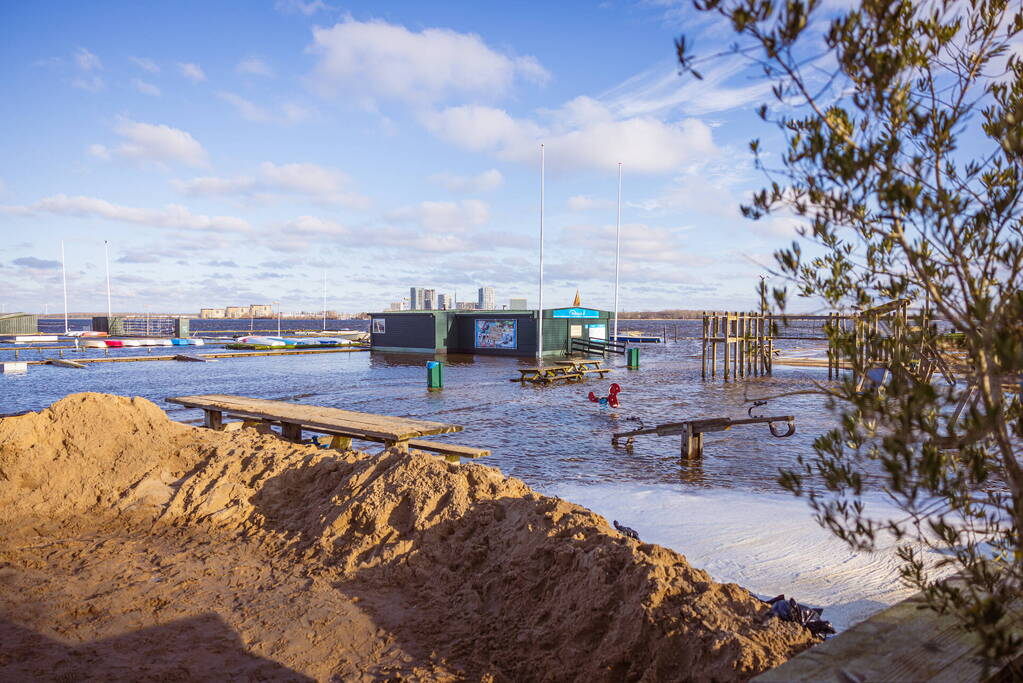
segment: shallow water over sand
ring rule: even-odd
[[[761,414],[796,414],[797,434],[787,439],[772,438],[766,425],[754,425],[706,435],[703,462],[680,463],[680,437],[639,436],[631,453],[611,445],[612,432],[699,417],[745,417],[749,398],[808,388],[813,380],[827,380],[823,369],[775,367],[774,376],[729,383],[700,380],[700,341],[680,338],[699,335],[700,321],[656,322],[624,322],[621,328],[661,333],[667,327],[668,344],[641,344],[641,368],[626,370],[624,358],[613,356],[608,362],[616,370],[603,380],[544,387],[509,382],[518,368],[533,364],[529,359],[460,355],[437,356],[445,363],[443,391],[427,391],[424,364],[435,357],[417,354],[359,353],[237,358],[203,364],[164,362],[96,363],[84,371],[32,365],[26,375],[0,377],[0,413],[40,409],[70,392],[95,391],[144,396],[165,407],[175,420],[198,420],[200,413],[163,403],[164,397],[199,393],[228,393],[402,416],[419,417],[464,425],[464,432],[448,437],[454,443],[486,447],[494,452],[486,462],[535,486],[572,482],[680,483],[692,487],[775,490],[778,467],[793,465],[798,454],[810,455],[812,440],[833,422],[820,396],[793,396],[770,401]],[[604,396],[612,381],[621,385],[621,407],[613,411],[586,400],[590,390]],[[193,321],[191,329],[236,326],[247,321]],[[366,321],[328,321],[330,329],[365,329]],[[285,328],[320,328],[320,321],[285,321]],[[124,349],[111,354],[144,356],[146,349]],[[779,342],[781,347],[807,348],[808,342]],[[256,328],[275,329],[276,321],[256,321]],[[22,352],[22,358],[37,358],[39,354]],[[85,357],[100,357],[103,352],[91,351]],[[208,346],[202,352],[215,352],[218,347]],[[158,347],[152,354],[169,353]],[[42,321],[47,327],[59,321]]]

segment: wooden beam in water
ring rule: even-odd
[[[211,354],[198,354],[199,358],[214,360],[225,358],[261,356],[277,356],[334,353],[345,353],[365,351],[370,351],[366,346],[357,348],[320,349],[300,350],[264,351],[240,352],[231,352]],[[86,364],[91,363],[149,361],[163,361],[178,360],[177,355],[160,355],[158,356],[140,356],[122,357],[114,356],[90,359],[84,358],[74,362]],[[26,361],[31,364],[50,364],[52,360],[41,360],[39,361]]]

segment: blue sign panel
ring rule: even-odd
[[[553,310],[552,315],[553,318],[599,318],[600,314],[599,310],[580,308],[567,308],[565,309],[557,309]]]

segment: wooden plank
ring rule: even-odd
[[[918,594],[883,611],[753,679],[759,683],[827,681],[928,681],[933,683],[992,680],[982,677],[982,666],[974,657],[979,644],[975,637],[959,628],[956,619],[950,615],[942,615],[925,608],[923,596]]]
[[[373,440],[401,441],[420,436],[461,431],[462,427],[457,425],[356,412],[338,409],[227,395],[214,394],[166,398],[168,402],[195,408],[224,411],[244,418],[269,420],[296,424],[306,428]]]
[[[63,359],[52,359],[48,361],[48,363],[55,366],[78,369],[82,369],[86,368],[86,365],[75,361]]]
[[[443,442],[429,441],[417,439],[412,439],[408,443],[411,448],[446,454],[472,458],[484,457],[491,454],[490,450],[481,448],[457,445]]]

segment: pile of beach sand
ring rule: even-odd
[[[0,680],[216,679],[349,680],[742,680],[782,662],[812,642],[803,627],[767,618],[767,607],[738,585],[718,583],[671,550],[625,538],[599,516],[570,502],[537,494],[521,482],[482,465],[451,464],[429,455],[324,451],[253,431],[217,432],[175,423],[147,399],[76,393],[39,412],[0,420]]]

